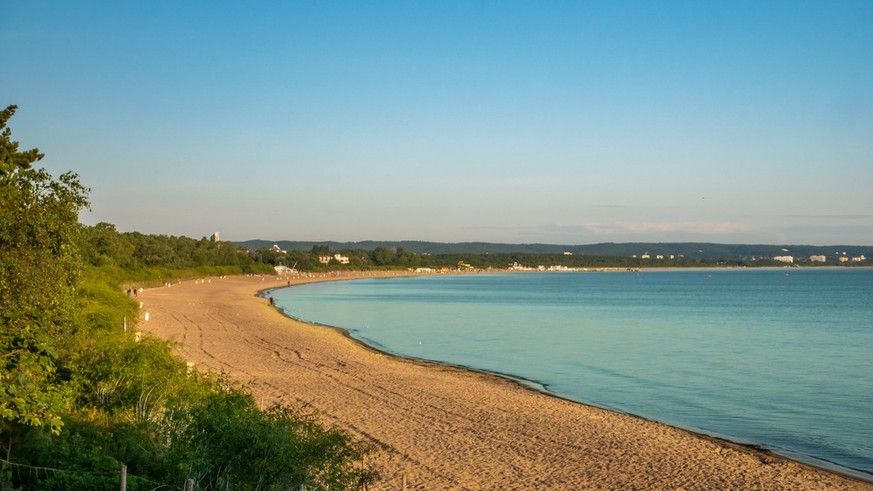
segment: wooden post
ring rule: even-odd
[[[193,479],[190,478],[186,480],[185,489],[185,491],[193,491],[193,486],[194,482]]]
[[[121,468],[120,481],[120,491],[126,491],[127,469],[125,464],[122,464]]]
[[[405,474],[405,472],[402,476],[402,491],[406,491],[407,487],[407,480]]]

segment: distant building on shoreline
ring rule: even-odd
[[[816,263],[815,262],[825,263],[826,261],[826,256],[824,255],[814,255],[809,257],[810,262]]]
[[[776,256],[772,258],[775,261],[787,263],[792,263],[795,261],[794,260],[793,256]]]
[[[347,256],[344,256],[338,253],[332,255],[319,255],[318,259],[320,263],[325,264],[325,265],[329,264],[331,260],[335,260],[341,264],[345,265],[349,264],[350,260]]]
[[[341,264],[345,265],[349,264],[350,260],[349,258],[338,253],[334,254],[333,258]]]
[[[220,240],[218,231],[215,231],[210,237],[210,241],[215,242],[219,242]]]

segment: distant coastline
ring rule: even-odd
[[[477,242],[452,244],[414,241],[386,242],[367,241],[350,243],[270,241],[255,240],[235,243],[261,262],[283,268],[308,272],[402,270],[419,272],[481,270],[550,270],[554,271],[624,269],[724,267],[769,267],[792,266],[823,267],[831,266],[854,267],[869,265],[873,246],[754,245],[703,243],[608,243],[576,246],[540,244],[497,244]]]
[[[393,241],[378,241],[374,240],[342,242],[334,241],[300,241],[253,239],[234,242],[251,250],[269,248],[275,245],[286,251],[310,251],[315,247],[325,247],[331,250],[373,250],[377,248],[400,248],[418,254],[563,254],[568,252],[575,255],[625,257],[640,256],[647,252],[654,256],[658,254],[681,256],[693,259],[736,259],[792,255],[799,258],[820,255],[833,258],[839,255],[872,257],[873,245],[852,245],[842,244],[826,245],[792,244],[746,244],[703,242],[611,242],[577,245],[533,243],[523,244],[481,242],[465,242],[451,243],[407,240]]]

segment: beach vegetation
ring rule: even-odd
[[[220,374],[199,374],[173,355],[170,343],[135,332],[139,306],[134,295],[135,288],[198,276],[272,272],[272,267],[231,243],[181,237],[119,232],[109,223],[85,226],[78,222],[78,213],[88,206],[87,190],[72,172],[56,178],[32,165],[43,157],[37,149],[20,151],[6,124],[17,109],[13,105],[0,112],[0,489],[108,489],[118,487],[121,465],[127,465],[127,489],[179,489],[191,478],[198,489],[295,489],[299,488],[354,489],[375,479],[375,473],[360,463],[369,449],[342,430],[323,426],[316,416],[294,407],[279,405],[261,411],[252,396]]]
[[[69,334],[73,316],[77,282],[82,268],[75,244],[79,233],[78,211],[87,205],[87,189],[80,184],[75,174],[67,173],[54,180],[45,170],[31,167],[44,156],[37,149],[19,151],[17,142],[13,141],[7,122],[15,112],[16,106],[10,106],[0,113],[0,387],[0,433],[6,433],[18,425],[45,429],[57,434],[63,425],[61,416],[69,405],[71,397],[69,388],[59,376],[57,364],[58,347]]]

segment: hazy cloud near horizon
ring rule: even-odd
[[[160,1],[146,4],[20,2],[6,5],[0,23],[0,43],[9,48],[0,83],[1,103],[20,106],[10,125],[22,148],[39,147],[47,156],[43,163],[54,174],[73,169],[91,189],[92,211],[81,216],[86,223],[113,222],[120,230],[202,237],[217,230],[227,239],[488,241],[581,244],[612,241],[711,241],[735,243],[873,244],[873,85],[873,2],[700,2],[528,3],[285,2],[192,4]]]

